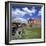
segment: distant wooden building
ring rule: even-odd
[[[36,25],[34,26],[38,25],[38,27],[41,23],[40,19],[29,19],[28,22],[29,26],[32,27],[32,25]]]
[[[38,19],[34,19],[33,22],[33,24],[38,25],[42,24],[40,23],[42,22]]]

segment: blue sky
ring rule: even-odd
[[[34,19],[38,18],[41,19],[41,14],[42,16],[41,10],[42,12],[42,6],[40,5],[12,5],[12,19],[17,18],[23,18],[28,20],[30,18]]]

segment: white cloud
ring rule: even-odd
[[[25,15],[27,13],[17,8],[14,10],[12,10],[12,16],[21,17]]]
[[[34,17],[31,18],[34,19]]]
[[[13,22],[22,23],[27,23],[28,21],[26,19],[22,18],[15,18],[11,21]]]
[[[38,15],[39,16],[43,15],[44,11],[43,12],[44,8],[43,7],[39,10]]]
[[[28,21],[30,18],[27,18]]]
[[[38,12],[38,16],[41,16],[41,10]]]
[[[36,11],[35,7],[32,7],[32,13],[35,13]]]
[[[44,15],[44,7],[45,6],[41,7],[40,11],[38,12],[38,16]]]
[[[29,14],[31,17],[33,12],[34,14],[35,12],[36,11],[34,7],[33,7],[31,11],[28,7],[24,7],[23,9],[22,7],[22,10],[18,8],[17,8],[13,10],[12,8],[12,17],[18,17],[16,18],[21,17],[22,17],[26,14]]]
[[[31,9],[30,11],[27,7],[21,9],[28,13],[32,13]]]
[[[35,13],[36,11],[35,7],[32,7],[31,11],[28,7],[26,7],[21,9],[26,12],[32,14],[30,13]]]
[[[31,17],[33,12],[34,15],[36,11],[35,7],[32,7],[32,9],[27,8],[29,7],[25,7],[21,9],[26,12],[28,12],[26,13],[30,15]]]
[[[32,13],[29,15],[32,16]]]

